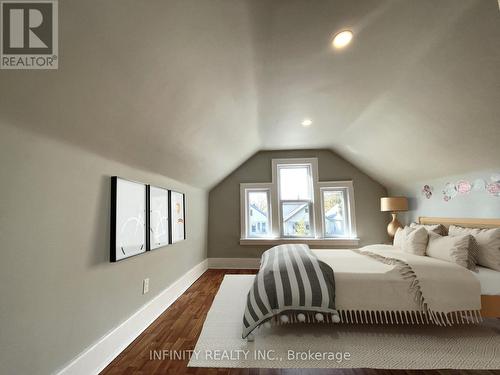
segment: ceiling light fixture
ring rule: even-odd
[[[351,41],[353,37],[353,32],[349,30],[345,30],[338,33],[334,36],[332,44],[334,48],[339,49],[343,48],[348,45]]]
[[[312,120],[310,119],[304,119],[301,123],[303,127],[308,127],[312,125]]]

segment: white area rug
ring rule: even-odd
[[[188,366],[193,367],[258,368],[370,368],[395,369],[500,369],[500,331],[498,322],[486,321],[480,326],[443,327],[427,326],[325,325],[290,325],[262,328],[255,332],[255,341],[251,342],[241,339],[242,319],[247,293],[253,280],[254,275],[226,275],[215,298]]]

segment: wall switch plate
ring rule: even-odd
[[[149,278],[147,278],[143,280],[143,294],[145,294],[149,292]]]

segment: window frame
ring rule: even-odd
[[[295,158],[291,159],[272,159],[273,181],[275,184],[277,200],[278,221],[280,238],[315,238],[317,233],[316,228],[316,222],[314,205],[315,199],[315,177],[317,177],[317,158],[300,159]],[[281,199],[281,183],[279,170],[282,168],[304,167],[304,166],[308,168],[309,187],[310,199]],[[309,207],[309,211],[310,235],[302,237],[298,236],[285,235],[284,230],[283,213],[282,208],[284,203],[306,203]]]
[[[252,183],[250,184],[240,184],[240,211],[241,232],[242,238],[249,239],[255,239],[272,238],[272,216],[271,193],[271,184],[265,183]],[[249,236],[249,228],[250,224],[248,206],[249,201],[248,197],[250,192],[266,192],[268,201],[268,228],[270,235],[268,236],[264,235],[254,236]]]
[[[354,189],[352,181],[332,181],[328,182],[318,182],[318,188],[320,192],[322,225],[322,237],[326,239],[333,239],[337,238],[341,239],[346,238],[357,238],[356,223],[355,210]],[[348,229],[348,236],[328,236],[326,233],[326,219],[324,209],[324,198],[323,191],[342,191],[344,194],[344,204],[346,205]]]
[[[270,245],[288,243],[300,243],[339,246],[353,246],[358,245],[359,241],[357,237],[355,209],[354,189],[352,180],[332,181],[319,181],[318,170],[318,158],[283,158],[271,160],[272,171],[272,181],[268,183],[240,183],[240,209],[241,231],[240,245]],[[311,182],[311,199],[309,208],[310,214],[311,236],[307,237],[284,236],[281,222],[283,202],[298,202],[303,200],[288,201],[279,199],[279,188],[278,165],[303,165],[310,164]],[[350,236],[342,237],[326,237],[325,233],[324,212],[322,190],[332,190],[344,189],[347,195],[346,203],[349,211],[348,219]],[[268,191],[269,219],[269,236],[263,237],[247,237],[247,190],[254,191],[264,190]]]

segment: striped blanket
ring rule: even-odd
[[[278,322],[301,321],[320,321],[335,322],[339,321],[338,315],[335,309],[335,287],[334,274],[331,267],[319,260],[307,245],[295,244],[275,246],[263,253],[261,260],[261,267],[248,293],[246,307],[243,318],[243,328],[242,337],[246,338],[254,329],[262,324],[279,317]]]

